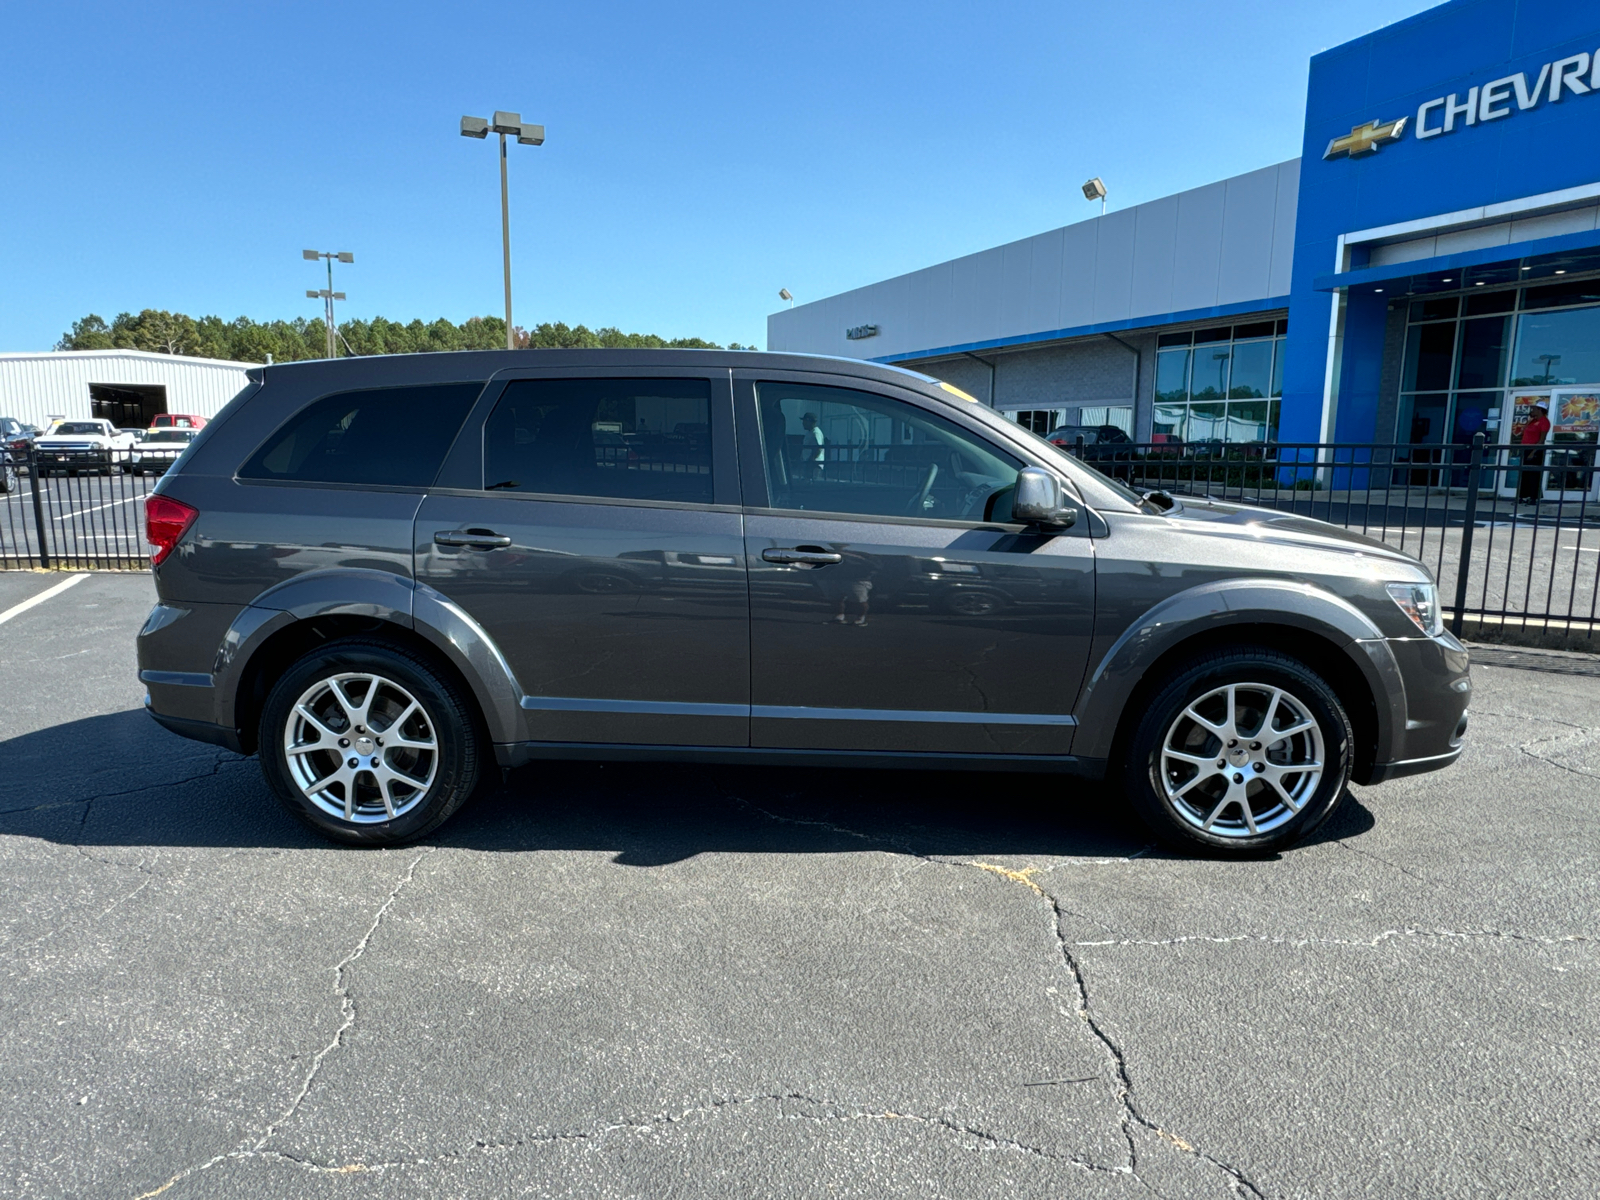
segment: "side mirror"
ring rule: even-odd
[[[1061,481],[1053,474],[1039,467],[1025,467],[1018,473],[1012,505],[1012,517],[1014,521],[1049,528],[1069,528],[1076,523],[1079,515],[1078,509],[1066,504]]]

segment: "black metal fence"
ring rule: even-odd
[[[1594,442],[1570,441],[1536,449],[1488,443],[1480,435],[1471,445],[1338,444],[1078,444],[1065,449],[1135,489],[1214,498],[1333,523],[1370,536],[1422,560],[1434,573],[1454,630],[1474,636],[1574,640],[1581,645],[1600,644],[1600,474]],[[158,477],[125,473],[119,465],[96,471],[41,473],[31,455],[14,457],[0,499],[0,568],[143,569],[147,566],[142,504]]]
[[[0,471],[0,485],[7,489],[0,497],[0,569],[46,568],[139,570],[148,568],[143,501],[160,476],[129,473],[122,465],[69,469],[40,468],[31,450],[12,454],[7,470]]]
[[[1595,442],[1572,440],[1539,447],[1488,443],[1480,433],[1469,446],[1351,443],[1254,444],[1082,443],[1065,449],[1135,489],[1208,497],[1326,521],[1364,534],[1421,559],[1434,572],[1453,631],[1481,637],[1541,635],[1542,640],[1595,640],[1600,590],[1600,481]]]

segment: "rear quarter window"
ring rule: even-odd
[[[455,437],[482,388],[481,382],[347,391],[324,396],[299,411],[270,436],[237,472],[240,478],[302,482],[424,487],[432,483]]]

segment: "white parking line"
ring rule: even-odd
[[[79,573],[59,582],[42,592],[0,613],[0,625],[26,611],[65,591],[88,577],[88,573]]]
[[[119,500],[81,510],[77,510],[56,516],[52,519],[59,521],[69,520],[74,517],[116,506],[136,501],[142,501],[146,497],[138,495],[132,495]]]

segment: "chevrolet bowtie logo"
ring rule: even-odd
[[[1350,134],[1330,140],[1324,155],[1324,159],[1331,159],[1341,155],[1347,155],[1352,158],[1376,152],[1382,144],[1400,139],[1409,118],[1403,117],[1394,121],[1383,123],[1372,121],[1353,127]]]

